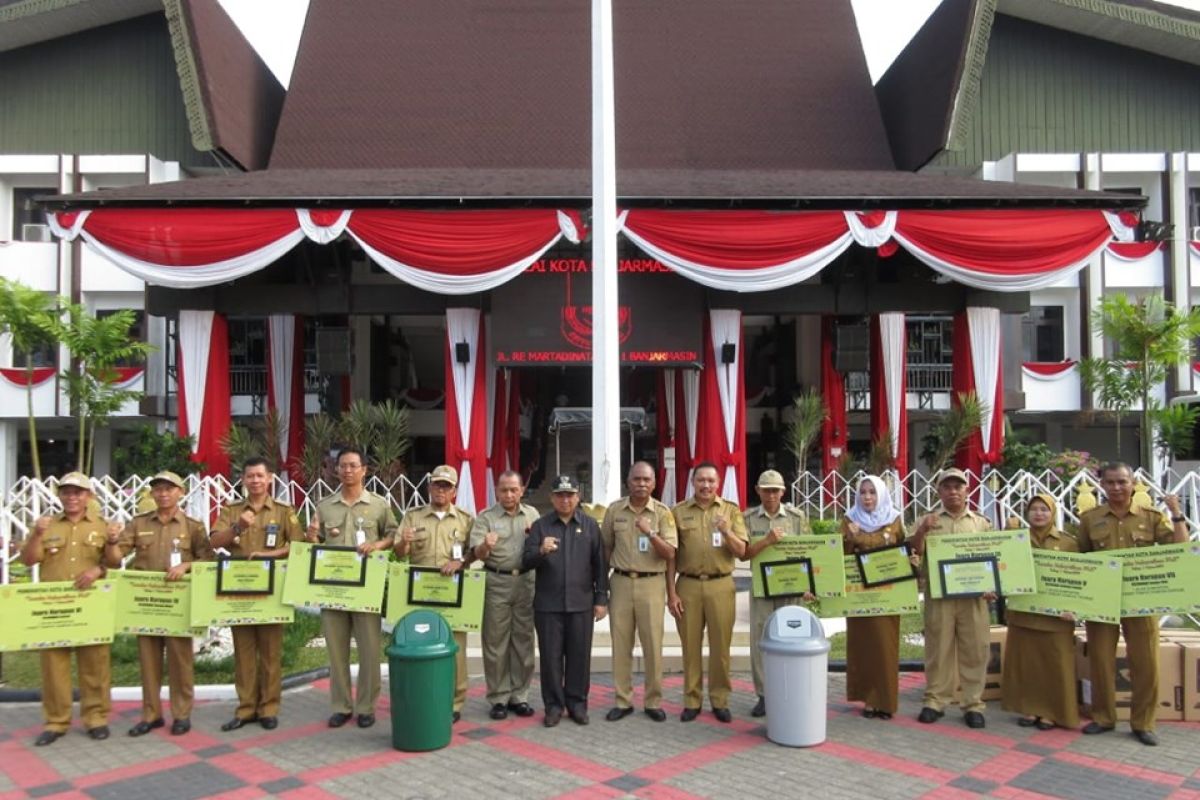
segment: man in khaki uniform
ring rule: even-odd
[[[601,529],[606,561],[612,569],[609,606],[615,704],[605,718],[612,722],[632,714],[632,679],[634,634],[638,634],[644,661],[644,708],[646,715],[656,722],[664,721],[667,714],[661,709],[662,689],[661,685],[663,629],[668,587],[673,595],[672,579],[678,537],[671,509],[651,496],[656,483],[654,467],[641,460],[631,467],[627,477],[628,496],[611,505],[606,512]]]
[[[774,470],[766,470],[759,477],[755,488],[761,504],[745,512],[744,516],[748,530],[749,542],[744,557],[748,562],[787,535],[811,535],[811,529],[804,512],[781,502],[786,485],[781,474]],[[761,651],[759,641],[767,621],[772,613],[783,606],[796,604],[793,597],[767,598],[750,597],[751,623],[751,660],[753,681],[758,700],[751,713],[755,717],[765,716],[764,682]]]
[[[491,719],[506,719],[510,710],[523,718],[536,713],[527,700],[534,666],[534,625],[533,602],[535,576],[532,571],[522,569],[522,553],[526,534],[540,515],[535,508],[521,502],[525,489],[520,473],[511,470],[501,473],[496,482],[497,503],[480,514],[472,525],[469,542],[472,558],[483,561],[487,575],[481,635],[484,670]]]
[[[961,686],[961,703],[966,724],[972,728],[985,728],[983,692],[990,646],[990,622],[988,602],[996,597],[990,592],[981,597],[930,599],[927,591],[924,609],[926,691],[918,721],[931,724],[944,716],[944,710],[953,700],[956,686]],[[994,527],[987,519],[967,509],[967,476],[962,470],[951,468],[940,472],[937,485],[941,509],[922,518],[914,535],[914,552],[924,555],[926,537],[993,531]],[[927,566],[922,566],[922,573],[927,585],[929,579]]]
[[[1144,745],[1157,746],[1158,740],[1155,729],[1158,694],[1158,667],[1159,629],[1157,617],[1123,617],[1119,625],[1087,621],[1086,628],[1092,686],[1092,721],[1081,730],[1085,734],[1099,734],[1113,730],[1116,722],[1115,693],[1115,656],[1119,632],[1124,632],[1132,689],[1130,725],[1134,736]],[[1108,502],[1082,514],[1077,537],[1080,552],[1089,552],[1149,546],[1187,541],[1189,530],[1177,496],[1168,495],[1165,499],[1171,518],[1156,509],[1131,506],[1133,486],[1132,472],[1128,465],[1118,462],[1105,465],[1101,473],[1101,483]]]
[[[118,523],[109,523],[87,509],[92,493],[90,479],[81,473],[72,471],[59,481],[58,491],[63,513],[38,519],[22,550],[22,563],[30,567],[40,564],[39,582],[73,581],[77,588],[86,589],[105,575],[104,552],[106,541],[116,539],[123,527]],[[102,740],[110,736],[107,722],[111,704],[110,645],[100,644],[71,648],[53,648],[40,650],[44,729],[35,741],[36,746],[48,746],[66,733],[70,726],[72,708],[71,653],[75,652],[80,686],[82,720],[91,739]]]
[[[333,712],[328,721],[329,727],[338,728],[346,724],[355,711],[358,728],[370,728],[375,722],[375,708],[381,688],[381,614],[322,608],[321,614],[322,628],[330,663],[330,699]],[[307,528],[308,542],[337,546],[354,546],[362,556],[393,547],[397,524],[388,500],[365,489],[366,465],[362,451],[352,447],[342,449],[336,458],[341,489],[321,501]],[[352,634],[358,651],[359,665],[356,693],[352,701],[350,682],[350,638]]]
[[[458,475],[453,467],[441,464],[430,473],[430,504],[405,513],[400,525],[401,535],[395,546],[395,551],[399,557],[407,557],[412,566],[440,568],[443,575],[450,576],[464,568],[469,535],[474,519],[471,515],[454,505]],[[468,683],[466,656],[467,636],[465,631],[454,631],[454,639],[458,646],[456,658],[456,682],[453,703],[453,721],[458,722],[466,698]]]
[[[703,462],[695,467],[693,474],[693,497],[675,506],[672,511],[678,532],[676,595],[668,599],[668,607],[676,621],[684,652],[684,708],[680,719],[686,723],[698,717],[702,703],[703,666],[702,653],[706,628],[709,648],[708,681],[709,698],[715,718],[726,723],[733,719],[727,703],[731,692],[730,651],[736,612],[733,572],[737,559],[744,557],[748,539],[744,519],[737,505],[717,495],[719,478],[717,466],[710,462]]]
[[[134,555],[128,569],[165,573],[166,581],[177,581],[190,572],[192,562],[210,560],[213,556],[212,548],[202,523],[185,515],[179,505],[184,493],[184,482],[175,472],[163,471],[150,480],[150,490],[156,509],[135,516],[115,544],[108,542],[106,550],[106,560],[118,563],[133,551]],[[160,698],[165,648],[172,719],[171,735],[182,735],[189,731],[194,692],[194,667],[193,642],[191,636],[158,636],[138,635],[139,660],[142,683],[142,718],[129,732],[129,736],[141,736],[164,725]]]
[[[270,496],[273,474],[266,459],[256,457],[247,460],[243,468],[242,481],[247,499],[224,507],[221,511],[210,540],[214,548],[226,548],[234,557],[286,559],[292,542],[302,540],[305,535],[292,506],[276,500]],[[233,731],[255,720],[266,730],[277,728],[282,688],[282,624],[231,626],[235,663],[235,685],[239,701],[235,717],[221,726],[222,731]]]

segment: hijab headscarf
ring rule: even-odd
[[[1039,500],[1047,505],[1050,510],[1050,523],[1044,531],[1038,530],[1039,534],[1056,529],[1058,522],[1058,507],[1057,502],[1053,496],[1047,493],[1039,493],[1029,500],[1029,505],[1035,500]],[[1028,515],[1028,503],[1026,509],[1026,515]],[[1030,524],[1031,531],[1033,529],[1032,523]]]
[[[866,476],[860,482],[856,490],[855,504],[847,513],[847,518],[856,524],[864,532],[873,532],[890,524],[900,516],[900,511],[894,508],[892,498],[883,480],[876,476]],[[877,500],[875,508],[871,511],[867,511],[862,505],[862,486],[869,482],[875,489]]]

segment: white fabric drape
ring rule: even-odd
[[[87,246],[95,252],[127,272],[151,285],[182,289],[202,287],[235,280],[258,271],[276,261],[305,239],[304,231],[298,229],[266,246],[238,257],[200,266],[165,266],[144,261],[122,253],[102,243],[84,229],[81,234]]]
[[[983,290],[1008,292],[1029,291],[1053,285],[1076,273],[1090,262],[1091,255],[1061,269],[1042,273],[1018,275],[1001,275],[976,272],[940,258],[920,247],[898,232],[894,236],[896,241],[915,257],[934,270],[962,284]]]
[[[982,406],[982,422],[980,430],[985,447],[992,441],[993,425],[1003,423],[996,419],[996,394],[999,377],[1001,348],[1000,331],[1000,313],[997,308],[979,307],[966,308],[970,336],[972,364],[977,397]]]
[[[882,246],[894,235],[898,214],[896,210],[885,212],[881,223],[874,227],[867,226],[859,212],[847,211],[843,212],[849,229],[855,242],[862,247],[875,248]]]
[[[888,417],[888,429],[890,433],[892,457],[898,457],[900,442],[901,412],[906,401],[904,394],[904,376],[906,348],[906,338],[905,315],[899,312],[879,313],[879,327]]]
[[[765,268],[750,270],[725,269],[688,260],[656,246],[624,225],[628,212],[624,211],[618,216],[618,230],[645,252],[685,277],[708,287],[729,291],[746,292],[766,291],[786,287],[803,281],[817,274],[846,250],[854,240],[849,230],[825,246],[792,260]]]
[[[450,295],[472,294],[493,289],[518,276],[539,259],[563,237],[557,236],[538,251],[504,268],[481,275],[466,275],[446,274],[423,270],[391,258],[368,244],[356,235],[352,229],[347,231],[348,235],[358,243],[375,263],[395,277],[419,289],[437,294]]]
[[[694,461],[696,449],[700,386],[700,371],[696,369],[684,369],[682,373],[683,403],[686,416],[689,461]],[[685,499],[693,497],[694,492],[692,481],[694,467],[690,467],[686,480]]]
[[[183,379],[178,385],[179,401],[185,408],[188,430],[180,433],[193,438],[192,453],[198,452],[204,405],[214,312],[210,310],[180,310],[177,332]]]
[[[293,410],[292,403],[296,339],[296,317],[292,315],[269,315],[268,320],[268,368],[271,372],[271,378],[268,384],[272,394],[268,399],[268,407],[275,409],[279,421],[278,442],[281,475],[287,478],[286,466],[295,454],[289,453],[291,424],[303,424],[303,421],[292,421]]]
[[[742,388],[741,373],[738,367],[739,358],[735,357],[733,364],[716,363],[712,366],[716,371],[717,385],[720,397],[726,444],[730,452],[736,450],[734,441],[738,398]],[[712,347],[719,363],[723,344],[734,343],[739,356],[742,346],[742,317],[740,309],[711,309],[710,314],[710,323]],[[727,466],[722,486],[722,497],[734,503],[740,504],[739,480],[734,466]]]
[[[479,445],[470,440],[472,416],[475,399],[476,370],[480,368],[480,363],[478,343],[482,317],[480,310],[467,308],[448,308],[446,312],[449,348],[452,355],[450,359],[461,440],[463,450],[467,450],[473,445]],[[456,504],[470,513],[477,514],[474,486],[477,481],[486,480],[486,476],[473,476],[469,461],[463,460],[460,469]],[[469,361],[461,364],[454,355],[456,343],[469,342]]]
[[[659,409],[659,425],[665,424],[669,433],[669,440],[674,443],[677,458],[679,447],[676,438],[676,381],[677,369],[665,369],[663,373],[664,389],[664,408]],[[678,502],[676,489],[677,471],[677,461],[673,461],[672,465],[664,468],[663,484],[661,488],[661,502],[669,506],[673,506]]]
[[[345,230],[351,218],[352,211],[348,209],[341,211],[336,220],[328,226],[319,225],[312,219],[310,209],[296,209],[299,224],[306,237],[319,244],[327,244],[337,239]]]

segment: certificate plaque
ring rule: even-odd
[[[116,583],[108,580],[96,580],[89,589],[77,589],[71,581],[28,584],[0,584],[0,617],[5,621],[0,627],[0,651],[18,651],[81,646],[111,642],[113,638]]]
[[[844,572],[845,564],[841,535],[787,535],[774,544],[764,549],[751,560],[751,586],[752,596],[761,598],[770,597],[764,582],[763,565],[785,563],[802,559],[810,561],[811,587],[794,592],[786,591],[782,596],[809,591],[820,598],[844,596],[846,578]],[[786,575],[790,572],[785,568],[782,574]],[[795,577],[795,569],[790,576]]]
[[[857,553],[855,555],[857,570],[863,586],[871,588],[904,581],[914,580],[919,574],[911,562],[909,546],[904,542]]]
[[[216,595],[269,595],[274,593],[274,559],[253,559],[227,558],[218,560],[216,576]]]
[[[388,588],[385,620],[393,624],[414,608],[425,608],[439,613],[454,631],[480,632],[481,628],[487,573],[482,570],[465,570],[451,577],[441,576],[440,569],[416,567],[404,562],[395,562],[387,565]]]
[[[780,561],[763,562],[759,565],[765,597],[770,599],[801,595],[808,593],[816,594],[812,560],[808,558],[794,558]]]
[[[309,566],[309,583],[315,585],[344,586],[364,586],[367,579],[367,560],[353,547],[314,545],[311,550]]]
[[[439,569],[433,568],[410,567],[407,601],[411,605],[462,608],[464,584],[460,572],[449,576],[443,575]]]
[[[939,562],[939,573],[942,598],[956,598],[979,597],[987,592],[1000,593],[1000,584],[997,559],[991,556],[950,559]]]

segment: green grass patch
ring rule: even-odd
[[[900,617],[900,645],[899,656],[901,660],[922,660],[924,656],[924,646],[911,644],[905,640],[907,636],[923,633],[923,617],[919,614],[913,614]],[[829,655],[829,660],[844,660],[846,656],[846,635],[843,631],[830,637],[831,649]]]

